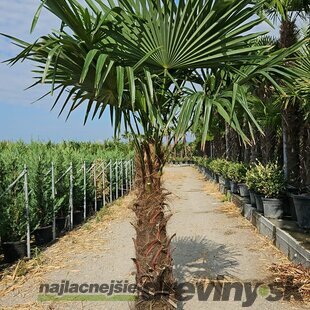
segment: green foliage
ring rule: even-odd
[[[246,175],[246,183],[250,190],[254,190],[262,194],[268,198],[277,198],[283,192],[285,188],[285,184],[283,172],[280,168],[277,163],[269,163],[265,166],[259,162],[249,170]]]
[[[228,167],[228,169],[227,174],[229,179],[237,183],[244,183],[247,171],[247,170],[246,166],[242,163],[239,163],[231,162]]]
[[[258,187],[258,181],[259,183],[258,174],[258,170],[256,165],[251,165],[250,169],[247,170],[245,180],[246,184],[249,189],[250,190],[257,191]]]
[[[214,159],[216,160],[212,160],[209,165],[210,169],[215,173],[224,177],[225,178],[229,177],[228,176],[228,169],[230,164],[227,160],[223,159]]]
[[[25,206],[24,197],[23,178],[10,191],[5,193],[7,188],[22,172],[26,163],[28,170],[28,181],[30,216],[31,231],[40,226],[45,226],[52,223],[53,207],[51,184],[51,165],[54,164],[56,186],[56,199],[55,203],[57,216],[67,216],[69,208],[69,174],[63,178],[61,177],[71,164],[73,165],[74,184],[73,188],[74,206],[76,208],[83,206],[83,187],[84,183],[82,167],[85,160],[88,169],[96,160],[98,165],[104,161],[126,159],[132,158],[133,152],[131,145],[117,141],[107,141],[103,143],[83,143],[70,141],[57,144],[51,143],[32,142],[28,144],[19,141],[15,143],[7,142],[0,142],[0,236],[3,240],[16,241],[21,239],[25,236],[26,228]],[[91,203],[94,196],[93,176],[88,173],[87,184],[87,201]],[[102,194],[102,184],[98,196],[99,199]],[[114,183],[113,185],[113,190],[116,188]],[[115,183],[115,176],[112,181]],[[98,169],[97,174],[101,173]]]
[[[246,85],[256,85],[258,79],[268,79],[276,89],[282,89],[276,80],[282,79],[281,85],[286,84],[285,80],[292,80],[297,75],[282,65],[291,54],[296,51],[297,45],[286,50],[271,51],[269,46],[261,46],[255,42],[263,33],[250,31],[265,20],[259,13],[264,7],[261,1],[254,3],[248,0],[210,1],[203,0],[161,1],[146,0],[141,2],[124,0],[114,1],[86,1],[87,4],[74,0],[46,0],[43,7],[56,17],[62,25],[60,31],[53,31],[39,38],[33,44],[5,35],[11,39],[21,48],[21,52],[7,62],[13,64],[26,59],[33,62],[36,67],[34,87],[42,83],[49,84],[51,88],[47,95],[59,90],[59,94],[53,106],[61,105],[60,114],[69,110],[68,116],[79,107],[86,105],[85,122],[88,118],[101,117],[107,109],[110,109],[111,120],[117,133],[123,127],[130,130],[135,140],[156,138],[156,142],[161,142],[167,135],[181,137],[185,135],[190,128],[196,129],[198,124],[202,120],[201,141],[202,145],[213,137],[214,115],[228,123],[246,141],[250,142],[243,128],[238,110],[244,112],[248,125],[260,128],[249,107],[252,100],[249,94],[254,93]],[[37,22],[42,8],[42,4],[33,18],[32,31]]]

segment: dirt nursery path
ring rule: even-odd
[[[168,230],[171,235],[176,233],[173,243],[174,271],[179,283],[187,283],[197,289],[197,282],[207,285],[210,281],[221,279],[214,284],[224,283],[270,283],[274,276],[267,268],[273,263],[287,263],[286,258],[264,238],[257,234],[253,226],[240,215],[237,208],[230,203],[223,202],[223,198],[212,183],[204,181],[202,176],[192,167],[166,167],[164,176],[165,180],[164,187],[171,192],[169,203],[173,216],[169,223]],[[135,220],[133,214],[128,208],[133,199],[133,193],[117,202],[109,208],[100,212],[97,217],[65,236],[34,259],[28,262],[22,262],[12,267],[10,271],[0,275],[0,309],[121,309],[130,309],[131,305],[128,301],[120,302],[105,301],[45,302],[37,302],[40,283],[59,283],[63,280],[68,280],[72,283],[109,283],[113,280],[126,280],[130,283],[134,283],[134,267],[131,259],[134,255],[132,238],[135,232],[130,223]],[[214,294],[206,301],[200,301],[196,292],[189,300],[178,303],[178,309],[243,309],[242,302],[246,299],[244,293],[241,301],[233,301],[234,289],[228,301],[213,301]],[[251,304],[249,309],[308,309],[305,304],[278,301],[270,302],[262,292]]]

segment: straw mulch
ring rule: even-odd
[[[19,261],[15,264],[5,269],[0,272],[0,298],[15,290],[20,288],[30,279],[35,279],[36,283],[42,283],[44,280],[44,275],[55,270],[66,268],[71,263],[71,259],[80,254],[86,253],[89,251],[97,253],[102,252],[105,241],[104,238],[99,238],[109,232],[109,228],[113,220],[124,219],[132,216],[133,214],[129,207],[130,207],[136,194],[133,192],[127,196],[116,201],[110,206],[99,211],[96,215],[91,218],[83,225],[69,232],[58,240],[58,241],[41,252],[36,251],[31,260],[24,259]],[[38,309],[32,306],[24,309]]]
[[[297,265],[292,263],[287,263],[285,264],[273,264],[268,268],[273,274],[275,276],[274,283],[280,287],[286,289],[283,289],[285,293],[284,298],[289,298],[292,296],[296,296],[296,297],[300,296],[302,300],[294,300],[297,301],[302,301],[310,304],[310,268],[303,267],[301,264]]]
[[[206,183],[204,187],[204,191],[208,193],[208,195],[212,196],[212,197],[221,201],[225,201],[227,200],[226,196],[219,191],[219,185],[209,181],[206,181]]]
[[[272,250],[278,262],[277,264],[272,264],[266,268],[272,273],[272,281],[277,287],[282,288],[284,295],[284,299],[287,299],[293,302],[297,302],[310,303],[310,268],[303,267],[301,264],[297,265],[289,261],[280,250],[275,247],[268,238],[259,234],[254,226],[242,216],[239,208],[234,204],[230,202],[225,202],[217,208],[219,212],[224,213],[231,217],[240,217],[242,224],[237,227],[242,228],[252,228],[257,234],[259,240],[250,250],[256,251],[258,250],[263,251],[268,249]],[[205,187],[205,191],[212,196],[220,200],[225,201],[225,196],[219,192],[218,185],[208,181]],[[301,300],[294,299],[294,296],[298,297],[299,295]]]
[[[7,307],[3,308],[3,309],[8,310],[48,310],[46,309],[51,310],[55,308],[53,306],[43,305],[36,302],[34,303],[29,303],[21,305],[16,305],[11,307]],[[2,308],[0,308],[1,310],[2,310]]]

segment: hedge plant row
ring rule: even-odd
[[[107,141],[103,143],[95,143],[65,142],[57,144],[51,143],[32,142],[28,144],[23,142],[0,142],[0,237],[2,241],[19,241],[25,237],[26,229],[25,204],[24,200],[23,181],[17,183],[9,192],[5,192],[7,188],[21,173],[26,165],[28,169],[28,179],[31,231],[38,227],[50,224],[52,220],[53,208],[51,188],[51,175],[49,171],[53,162],[55,169],[55,180],[59,179],[72,163],[73,167],[74,183],[73,191],[74,203],[75,208],[83,206],[83,188],[84,180],[81,168],[85,160],[88,169],[95,161],[98,165],[103,161],[127,160],[133,157],[133,153],[131,145],[116,141]],[[56,201],[57,215],[67,215],[69,203],[69,178],[65,177],[56,184]],[[87,202],[92,202],[94,198],[94,193],[93,178],[90,172],[87,177]],[[109,179],[109,169],[107,169],[106,181]],[[97,192],[99,199],[102,194],[102,190]],[[115,174],[113,179],[115,183]]]
[[[283,172],[277,163],[270,162],[265,165],[259,162],[248,165],[238,162],[234,162],[223,159],[213,159],[201,157],[197,157],[195,160],[197,164],[206,168],[211,172],[222,177],[238,183],[244,183],[247,185],[248,189],[261,194],[268,198],[275,198],[285,191],[286,188],[284,178]]]

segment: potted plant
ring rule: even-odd
[[[310,229],[310,189],[309,187],[305,187],[300,189],[300,193],[295,195],[294,194],[292,195],[295,209],[296,213],[297,221],[298,224],[301,228]]]
[[[230,184],[229,182],[227,173],[229,164],[225,159],[216,159],[211,161],[210,166],[211,170],[215,173],[216,177],[216,180],[222,185],[227,188],[229,188]]]
[[[230,188],[230,181],[228,175],[228,169],[230,165],[230,164],[226,159],[225,161],[224,159],[219,161],[220,170],[220,174],[222,182],[222,184],[226,189]]]
[[[29,183],[31,190],[30,200],[30,204],[31,212],[33,215],[32,227],[34,227],[34,234],[36,245],[40,246],[49,243],[53,238],[52,222],[53,220],[53,206],[51,196],[51,190],[50,185],[45,179],[45,163],[45,157],[43,153],[38,156],[37,152],[31,155],[28,159],[29,175]]]
[[[3,251],[4,255],[4,260],[8,263],[13,262],[26,256],[26,240],[25,242],[27,222],[25,215],[25,209],[24,196],[15,194],[17,195],[12,199],[8,199],[5,207],[2,207],[1,222],[0,221],[1,226],[0,230]]]
[[[262,199],[263,202],[264,214],[267,218],[272,218],[277,219],[282,218],[284,213],[282,196],[285,189],[285,184],[283,170],[278,167],[277,163],[269,163],[265,166],[260,163],[257,165],[259,180],[257,185],[260,193],[261,193],[265,196]]]
[[[232,193],[238,193],[239,191],[239,186],[243,186],[245,181],[246,171],[247,171],[246,166],[242,163],[231,163],[229,164],[227,173],[230,180],[230,186]],[[242,197],[246,196],[247,188],[242,188],[241,195]]]
[[[25,205],[23,187],[23,183],[19,182],[12,188],[10,192],[5,192],[7,188],[17,177],[22,169],[22,166],[17,157],[11,155],[9,151],[5,154],[2,152],[0,160],[0,234],[4,258],[6,262],[10,263],[26,256],[26,240],[25,242],[27,222],[25,214]]]
[[[38,204],[36,209],[37,213],[35,214],[37,218],[36,219],[36,227],[34,231],[34,233],[36,245],[40,246],[48,243],[53,240],[53,233],[52,226],[53,216],[53,212],[52,205],[51,205],[47,202],[43,204]]]
[[[263,206],[260,193],[258,193],[258,185],[259,179],[258,174],[258,170],[256,165],[251,165],[250,169],[247,170],[245,178],[245,182],[249,190],[250,199],[252,207],[256,207],[258,212],[263,212]]]
[[[203,157],[201,162],[203,169],[202,167],[202,171],[206,178],[211,179],[213,179],[212,173],[209,166],[211,161],[210,158],[204,157]]]

